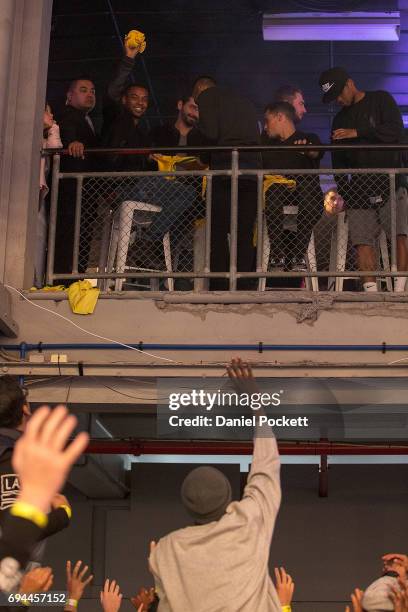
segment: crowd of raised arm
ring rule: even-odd
[[[138,612],[225,612],[291,612],[295,586],[294,581],[284,567],[274,568],[274,581],[269,572],[269,558],[275,524],[281,501],[280,461],[276,439],[270,427],[261,423],[262,419],[255,424],[253,457],[242,499],[233,501],[230,482],[220,470],[209,466],[196,467],[186,477],[181,488],[180,501],[191,518],[189,525],[151,543],[148,564],[154,586],[142,588],[128,600]],[[88,433],[82,432],[71,438],[78,421],[63,405],[52,409],[44,406],[31,413],[25,392],[11,376],[2,376],[0,380],[0,463],[1,483],[0,592],[9,602],[27,607],[38,596],[53,595],[54,569],[43,564],[44,551],[37,546],[57,531],[69,527],[72,511],[69,501],[61,493],[71,468],[86,448],[89,440]],[[400,553],[388,553],[383,556],[380,576],[363,591],[355,588],[345,612],[377,612],[381,610],[408,612],[408,556]],[[63,602],[65,612],[75,612],[93,576],[89,567],[81,561],[66,560],[66,598]],[[226,368],[232,384],[238,393],[253,394],[259,391],[250,366],[234,358]],[[100,605],[105,612],[119,612],[124,597],[117,579],[107,578],[100,591]],[[11,482],[14,493],[12,498],[7,494]],[[3,598],[1,609],[8,610]]]

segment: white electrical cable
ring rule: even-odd
[[[389,364],[386,365],[393,365],[401,362],[406,361],[408,360],[408,357],[400,359],[387,363]]]
[[[154,358],[157,359],[179,364],[180,362],[164,357],[150,353],[144,350],[138,349],[129,345],[113,339],[107,338],[89,331],[83,328],[66,317],[37,304],[30,300],[19,290],[14,287],[5,284],[4,287],[11,289],[17,293],[26,301],[33,306],[40,309],[45,311],[62,319],[66,321],[84,333],[97,338],[123,347]]]

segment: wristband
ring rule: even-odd
[[[32,522],[40,528],[42,529],[45,528],[48,522],[48,518],[46,514],[34,506],[30,504],[23,502],[18,501],[10,508],[10,513],[11,515],[26,519]]]
[[[78,606],[78,600],[74,599],[69,599],[67,602],[66,606],[71,606],[69,607],[77,608]]]
[[[58,507],[64,509],[69,519],[71,519],[72,515],[72,510],[70,506],[66,505],[62,505]],[[75,601],[74,599],[73,601]]]
[[[291,612],[291,605],[285,605],[283,606],[282,607],[282,612]]]

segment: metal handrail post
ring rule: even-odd
[[[79,252],[80,246],[80,224],[81,220],[82,200],[83,177],[78,177],[76,187],[75,214],[74,236],[73,255],[72,269],[74,273],[78,273]]]
[[[46,276],[46,285],[52,285],[54,280],[54,269],[55,251],[56,229],[58,202],[59,184],[60,162],[60,154],[55,154],[52,159],[52,184],[51,189],[50,212],[48,243],[47,265]]]
[[[389,177],[390,181],[390,198],[391,220],[391,271],[395,273],[398,269],[397,264],[397,239],[396,234],[397,230],[396,207],[397,200],[396,199],[396,188],[395,173],[390,173]]]
[[[233,150],[232,153],[232,163],[231,167],[232,171],[231,180],[231,204],[230,227],[230,268],[229,291],[236,291],[237,273],[237,249],[238,227],[238,186],[239,164],[239,154],[237,150]]]
[[[256,264],[256,268],[257,272],[262,272],[262,264],[264,248],[263,239],[263,221],[264,205],[263,182],[264,177],[263,173],[259,173],[257,179],[257,247]]]
[[[206,202],[205,235],[205,257],[204,272],[209,274],[210,270],[211,248],[211,226],[212,204],[212,176],[208,174],[206,184]]]

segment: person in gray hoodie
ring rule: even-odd
[[[196,525],[172,532],[151,547],[149,566],[155,580],[156,591],[160,600],[158,612],[254,612],[281,612],[281,606],[275,587],[269,574],[268,562],[272,537],[281,499],[280,472],[280,460],[276,440],[270,428],[257,425],[255,432],[253,460],[241,501],[231,501],[231,487],[229,482],[219,470],[211,467],[198,467],[188,474],[182,486],[181,495],[184,504]],[[250,368],[239,359],[231,362],[228,373],[239,392],[257,393],[257,387]]]

